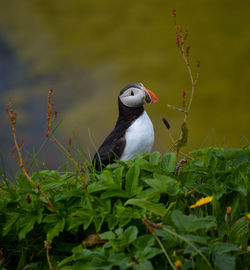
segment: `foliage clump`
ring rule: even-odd
[[[119,161],[109,166],[100,173],[91,170],[83,176],[75,173],[45,170],[34,173],[31,178],[43,191],[56,209],[56,214],[38,189],[21,174],[16,177],[17,185],[11,185],[6,179],[0,190],[0,241],[1,245],[0,262],[1,267],[9,269],[146,269],[166,269],[167,265],[174,269],[218,269],[222,270],[245,269],[250,265],[249,252],[249,227],[250,183],[249,178],[250,162],[250,149],[241,149],[226,151],[219,148],[205,148],[190,153],[193,159],[182,163],[176,172],[176,153],[168,153],[161,157],[159,152],[138,155],[128,162]],[[198,199],[210,198],[195,206]],[[87,189],[83,186],[87,178],[88,184]]]

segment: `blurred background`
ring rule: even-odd
[[[191,61],[195,64],[198,59],[201,63],[200,74],[189,119],[189,142],[185,152],[199,147],[215,145],[235,148],[246,145],[250,129],[249,116],[250,60],[250,0],[216,0],[145,0],[137,1],[97,0],[53,0],[10,0],[1,2],[0,17],[0,151],[1,155],[0,168],[14,174],[17,168],[11,152],[13,142],[10,125],[4,111],[7,105],[9,97],[13,97],[14,106],[18,113],[17,133],[20,139],[23,135],[25,139],[24,156],[28,164],[36,152],[39,162],[32,165],[42,168],[58,169],[64,157],[52,142],[46,143],[45,133],[46,129],[47,93],[50,87],[55,87],[53,98],[58,112],[58,118],[63,120],[55,133],[65,144],[70,136],[73,144],[81,146],[87,154],[93,155],[94,150],[92,139],[97,147],[114,127],[117,117],[117,97],[121,89],[127,84],[133,82],[141,82],[158,96],[159,103],[145,107],[155,127],[156,135],[154,149],[165,153],[171,144],[166,128],[161,121],[163,116],[169,121],[173,135],[177,138],[183,117],[183,113],[167,109],[166,104],[181,106],[181,95],[183,90],[189,93],[191,87],[185,64],[176,46],[175,30],[172,15],[172,8],[177,9],[177,23],[189,31],[189,38]]]

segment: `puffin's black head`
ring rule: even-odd
[[[144,87],[142,83],[131,83],[123,88],[121,92],[119,98],[122,103],[123,104],[128,107],[139,107],[143,105],[144,104],[151,104],[157,102],[158,100],[154,93]]]

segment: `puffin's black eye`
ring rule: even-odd
[[[131,92],[131,96],[134,96],[134,92],[132,90]]]

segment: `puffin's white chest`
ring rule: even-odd
[[[124,151],[121,158],[123,160],[129,160],[134,156],[132,155],[138,154],[143,152],[150,153],[151,150],[154,142],[154,131],[152,123],[146,112],[144,111],[142,115],[132,123],[132,124],[127,130],[125,135],[126,143]]]

